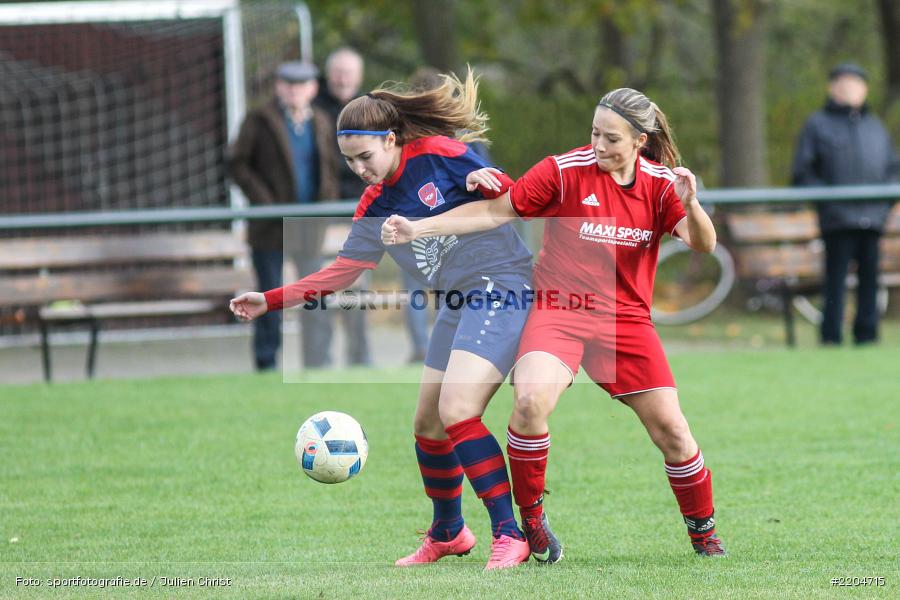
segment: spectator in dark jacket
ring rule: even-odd
[[[802,186],[818,186],[886,183],[894,179],[896,168],[894,148],[888,132],[866,103],[867,77],[862,68],[854,64],[842,64],[834,68],[829,75],[828,99],[824,107],[809,117],[800,134],[793,164],[793,183]],[[877,341],[879,316],[876,303],[879,268],[879,242],[892,206],[890,201],[837,201],[817,203],[820,230],[825,244],[824,306],[820,337],[823,344],[841,344],[847,276],[850,262],[855,261],[858,275],[857,308],[853,329],[854,339],[857,344]]]

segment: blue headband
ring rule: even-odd
[[[374,130],[365,130],[345,129],[337,131],[337,136],[348,135],[365,135],[382,136],[386,136],[391,133],[391,130],[376,131]]]

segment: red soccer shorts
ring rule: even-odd
[[[587,375],[614,398],[639,392],[662,388],[675,388],[675,381],[659,337],[653,325],[648,321],[606,318],[581,310],[554,310],[533,307],[520,340],[517,362],[525,355],[534,352],[548,353],[556,357],[571,371],[573,378],[582,364]]]

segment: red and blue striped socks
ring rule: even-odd
[[[433,503],[433,521],[428,535],[436,541],[446,542],[455,538],[464,525],[461,509],[461,498],[463,469],[453,448],[453,443],[448,439],[441,440],[431,439],[416,435],[415,450],[426,493]]]
[[[524,536],[517,524],[512,508],[512,502],[506,464],[499,444],[482,422],[481,417],[474,417],[455,424],[446,428],[462,467],[476,494],[484,503],[490,515],[493,537],[504,535],[523,541]]]

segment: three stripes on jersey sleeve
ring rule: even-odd
[[[576,150],[554,157],[560,171],[570,167],[589,166],[597,163],[596,156],[593,149]],[[666,179],[673,182],[677,176],[666,166],[652,164],[642,156],[639,159],[639,166],[642,171],[652,176]]]
[[[583,149],[581,150],[575,150],[562,155],[556,156],[554,158],[560,171],[566,168],[580,166],[588,166],[597,163],[593,149]]]
[[[667,167],[660,165],[654,165],[645,160],[643,156],[639,157],[640,170],[652,176],[666,179],[672,182],[674,182],[676,178],[675,174]]]

